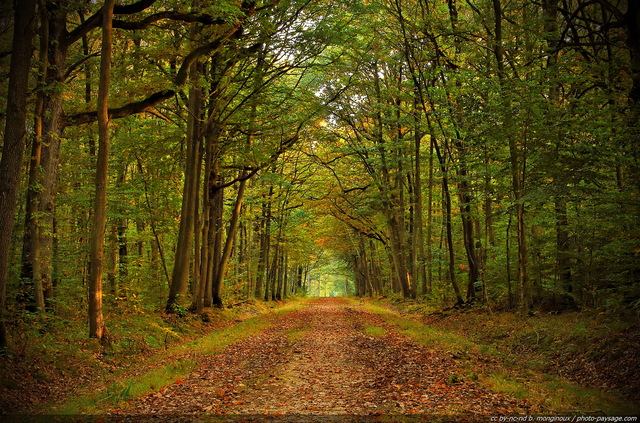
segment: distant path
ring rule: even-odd
[[[522,402],[488,391],[477,382],[457,380],[454,375],[456,364],[449,353],[426,348],[400,335],[379,317],[343,299],[324,298],[315,300],[303,309],[279,316],[271,327],[264,332],[228,346],[223,353],[205,358],[190,376],[160,392],[148,395],[132,403],[131,408],[112,411],[116,415],[170,414],[175,415],[206,414],[268,416],[307,415],[307,421],[313,421],[313,416],[348,415],[424,414],[462,417],[466,416],[488,422],[490,416],[526,411]],[[369,329],[373,336],[364,330],[373,326],[384,329]]]

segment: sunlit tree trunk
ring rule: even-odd
[[[111,74],[112,28],[113,11],[115,0],[106,0],[103,7],[103,20],[100,74],[100,81],[98,91],[97,109],[98,125],[98,151],[95,182],[95,190],[91,244],[89,276],[89,336],[101,339],[106,335],[106,331],[102,308],[102,284],[104,260],[104,241],[106,221],[106,210],[109,150],[110,146],[109,133],[108,94],[110,84]]]

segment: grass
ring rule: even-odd
[[[54,414],[67,415],[90,414],[101,414],[110,408],[119,406],[128,400],[151,392],[155,392],[175,382],[189,374],[196,365],[196,361],[187,359],[170,363],[150,370],[141,375],[131,378],[118,378],[103,388],[93,391],[87,390],[59,405],[53,406],[45,411]]]
[[[178,344],[163,351],[152,355],[140,362],[132,369],[126,368],[105,376],[100,380],[79,388],[74,394],[62,402],[44,406],[41,411],[46,414],[104,414],[108,409],[120,406],[128,400],[159,390],[188,376],[196,366],[199,356],[219,353],[226,346],[265,330],[270,324],[274,316],[281,315],[303,307],[307,301],[297,299],[275,308],[265,308],[261,314],[211,332],[206,335]],[[146,369],[137,375],[136,369]]]
[[[383,337],[387,332],[387,330],[378,326],[375,326],[371,325],[373,326],[368,326],[363,329],[364,333],[374,337]]]
[[[403,316],[398,312],[391,309],[392,305],[387,302],[367,302],[363,307],[381,316],[388,323],[398,328],[401,333],[428,347],[451,352],[467,376],[455,376],[461,379],[477,380],[489,389],[531,402],[542,412],[604,413],[610,415],[629,415],[637,413],[637,406],[620,399],[615,394],[581,386],[554,375],[543,373],[547,366],[547,357],[540,351],[574,350],[598,336],[607,336],[597,331],[614,331],[613,323],[591,331],[592,326],[572,315],[573,324],[561,324],[560,316],[543,316],[524,322],[514,315],[494,316],[490,319],[469,317],[462,322],[469,326],[452,324],[438,327],[424,324],[414,319],[422,314]],[[477,358],[482,356],[495,359],[499,365],[477,366]],[[504,348],[504,339],[521,349]]]
[[[490,349],[486,349],[470,341],[464,337],[451,332],[441,331],[421,323],[412,319],[405,318],[393,311],[380,305],[367,303],[365,307],[370,311],[382,316],[386,322],[399,328],[401,333],[417,341],[426,346],[451,351],[456,353],[465,354],[471,351],[479,353],[482,351],[495,355],[498,353]]]
[[[293,342],[297,341],[303,338],[310,330],[311,329],[293,329],[289,331],[288,330],[287,335],[288,339]]]
[[[484,380],[489,387],[495,391],[504,393],[520,399],[530,399],[535,398],[544,409],[554,412],[571,413],[602,413],[606,415],[631,415],[637,413],[637,408],[632,405],[621,400],[615,394],[583,387],[562,379],[555,375],[541,374],[535,374],[533,378],[498,370],[486,376]]]

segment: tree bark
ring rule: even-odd
[[[14,28],[7,97],[7,108],[2,155],[0,162],[0,217],[0,352],[4,352],[7,348],[7,339],[4,318],[11,242],[16,210],[17,195],[20,184],[20,170],[26,143],[26,124],[28,88],[28,79],[31,65],[32,41],[34,36],[35,20],[35,0],[15,0],[14,5]]]
[[[531,304],[528,269],[528,251],[525,218],[524,189],[525,163],[526,164],[525,147],[519,148],[513,136],[507,132],[509,146],[512,187],[515,205],[518,252],[518,282],[520,293],[521,311],[526,314],[530,311]],[[494,18],[494,55],[496,59],[499,81],[504,91],[505,72],[502,39],[502,10],[500,0],[493,0]],[[509,117],[505,109],[505,127],[510,128]]]
[[[34,252],[32,248],[39,246],[33,242],[38,232],[38,227],[35,210],[37,210],[36,192],[35,187],[40,176],[41,151],[43,136],[43,114],[45,94],[44,89],[46,82],[48,54],[49,18],[43,0],[40,4],[39,55],[39,74],[34,115],[34,126],[35,134],[31,151],[24,226],[20,277],[24,293],[22,297],[28,311],[44,310],[45,305],[41,285],[35,286],[33,263],[32,257],[40,252]]]
[[[212,286],[213,286],[213,304],[218,307],[222,307],[223,305],[221,294],[222,292],[223,279],[228,265],[231,254],[231,250],[236,236],[240,214],[241,211],[246,182],[246,179],[242,178],[245,175],[241,175],[241,179],[239,184],[238,191],[227,234],[227,236],[222,254]]]
[[[268,300],[269,292],[269,285],[267,275],[267,271],[270,259],[271,241],[271,204],[273,193],[273,185],[270,185],[268,193],[262,203],[262,216],[260,226],[260,249],[257,268],[256,289],[256,295],[259,299],[261,294],[265,300]]]
[[[104,260],[104,241],[106,221],[106,196],[108,177],[108,164],[110,144],[109,135],[108,94],[111,74],[112,28],[113,11],[115,0],[106,0],[103,7],[103,20],[100,74],[100,81],[98,91],[97,107],[98,115],[98,151],[95,181],[95,194],[90,257],[89,280],[89,336],[101,339],[107,334],[102,309],[102,284]]]
[[[66,30],[67,5],[63,2],[46,2],[47,11],[41,15],[47,18],[48,33],[45,37],[47,41],[46,61],[43,65],[44,86],[42,90],[42,98],[38,100],[38,107],[41,114],[41,122],[37,126],[41,126],[41,137],[35,137],[32,155],[30,174],[30,182],[27,195],[27,215],[24,220],[29,223],[25,229],[30,234],[22,241],[26,244],[23,248],[23,268],[32,279],[36,298],[36,308],[43,310],[45,301],[44,292],[51,290],[53,262],[54,258],[53,243],[54,202],[56,194],[60,153],[60,143],[63,128],[62,97],[67,48],[63,46]]]
[[[174,265],[169,293],[166,308],[167,313],[181,312],[186,305],[188,288],[193,236],[195,227],[196,193],[198,186],[197,176],[201,161],[199,120],[201,115],[202,89],[196,85],[190,89],[189,94],[188,121],[187,125],[185,174],[179,232]],[[190,74],[191,79],[195,85],[199,77],[197,64],[193,64]]]

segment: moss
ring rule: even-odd
[[[374,337],[380,337],[384,336],[387,332],[387,330],[383,328],[376,326],[368,326],[363,329],[364,333]]]

